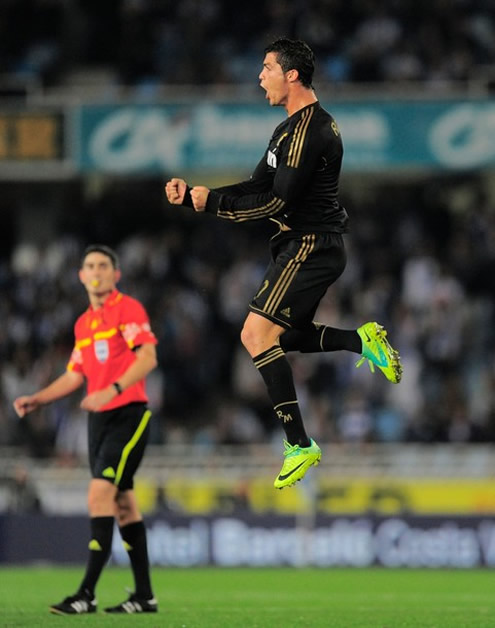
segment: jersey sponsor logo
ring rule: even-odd
[[[267,161],[268,165],[274,168],[278,167],[277,166],[277,159],[275,154],[270,150],[269,149],[267,156]]]
[[[104,339],[100,339],[95,341],[94,345],[94,349],[95,355],[97,359],[101,364],[107,361],[110,353],[108,340]]]

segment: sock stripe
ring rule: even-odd
[[[257,358],[253,360],[255,365],[258,369],[286,355],[281,348],[277,346],[274,348],[263,354]]]
[[[298,405],[298,400],[292,400],[294,401],[289,401],[278,404],[274,406],[275,411],[276,410],[281,407],[288,405],[294,405],[292,404]]]
[[[320,346],[322,353],[324,350],[323,343],[323,339],[325,332],[327,328],[328,327],[324,326],[323,327],[320,337]]]
[[[308,440],[303,424],[290,365],[281,346],[277,344],[255,357],[253,361],[262,377],[267,388],[268,395],[273,405],[275,415],[281,423],[286,434],[287,442],[292,445],[298,444],[304,447]]]

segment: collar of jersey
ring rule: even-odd
[[[96,312],[101,309],[113,306],[122,299],[122,293],[118,289],[114,289],[108,296],[104,302],[101,308],[95,309],[90,303],[88,310],[90,312]]]

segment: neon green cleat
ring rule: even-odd
[[[292,445],[284,440],[284,454],[285,460],[279,475],[274,482],[274,487],[278,489],[291,486],[303,478],[310,466],[314,465],[317,466],[321,458],[321,450],[314,440],[312,439],[309,447],[301,447],[298,445]]]
[[[386,338],[387,332],[382,326],[375,322],[368,322],[356,329],[362,341],[362,357],[355,365],[359,368],[367,359],[371,372],[374,372],[374,364],[383,372],[387,379],[393,383],[398,383],[401,381],[403,369],[400,360],[400,356],[397,350],[393,349]]]

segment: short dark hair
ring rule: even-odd
[[[83,253],[81,260],[81,267],[82,267],[86,258],[90,253],[97,252],[101,253],[106,256],[110,258],[112,264],[115,269],[119,269],[119,259],[117,253],[113,249],[106,245],[102,244],[92,244],[87,246]]]
[[[285,38],[279,38],[266,47],[264,51],[265,55],[270,52],[276,53],[278,62],[284,72],[294,69],[298,71],[299,75],[299,79],[303,86],[308,88],[312,88],[312,82],[315,65],[315,57],[314,53],[307,43],[301,40],[292,40]]]

